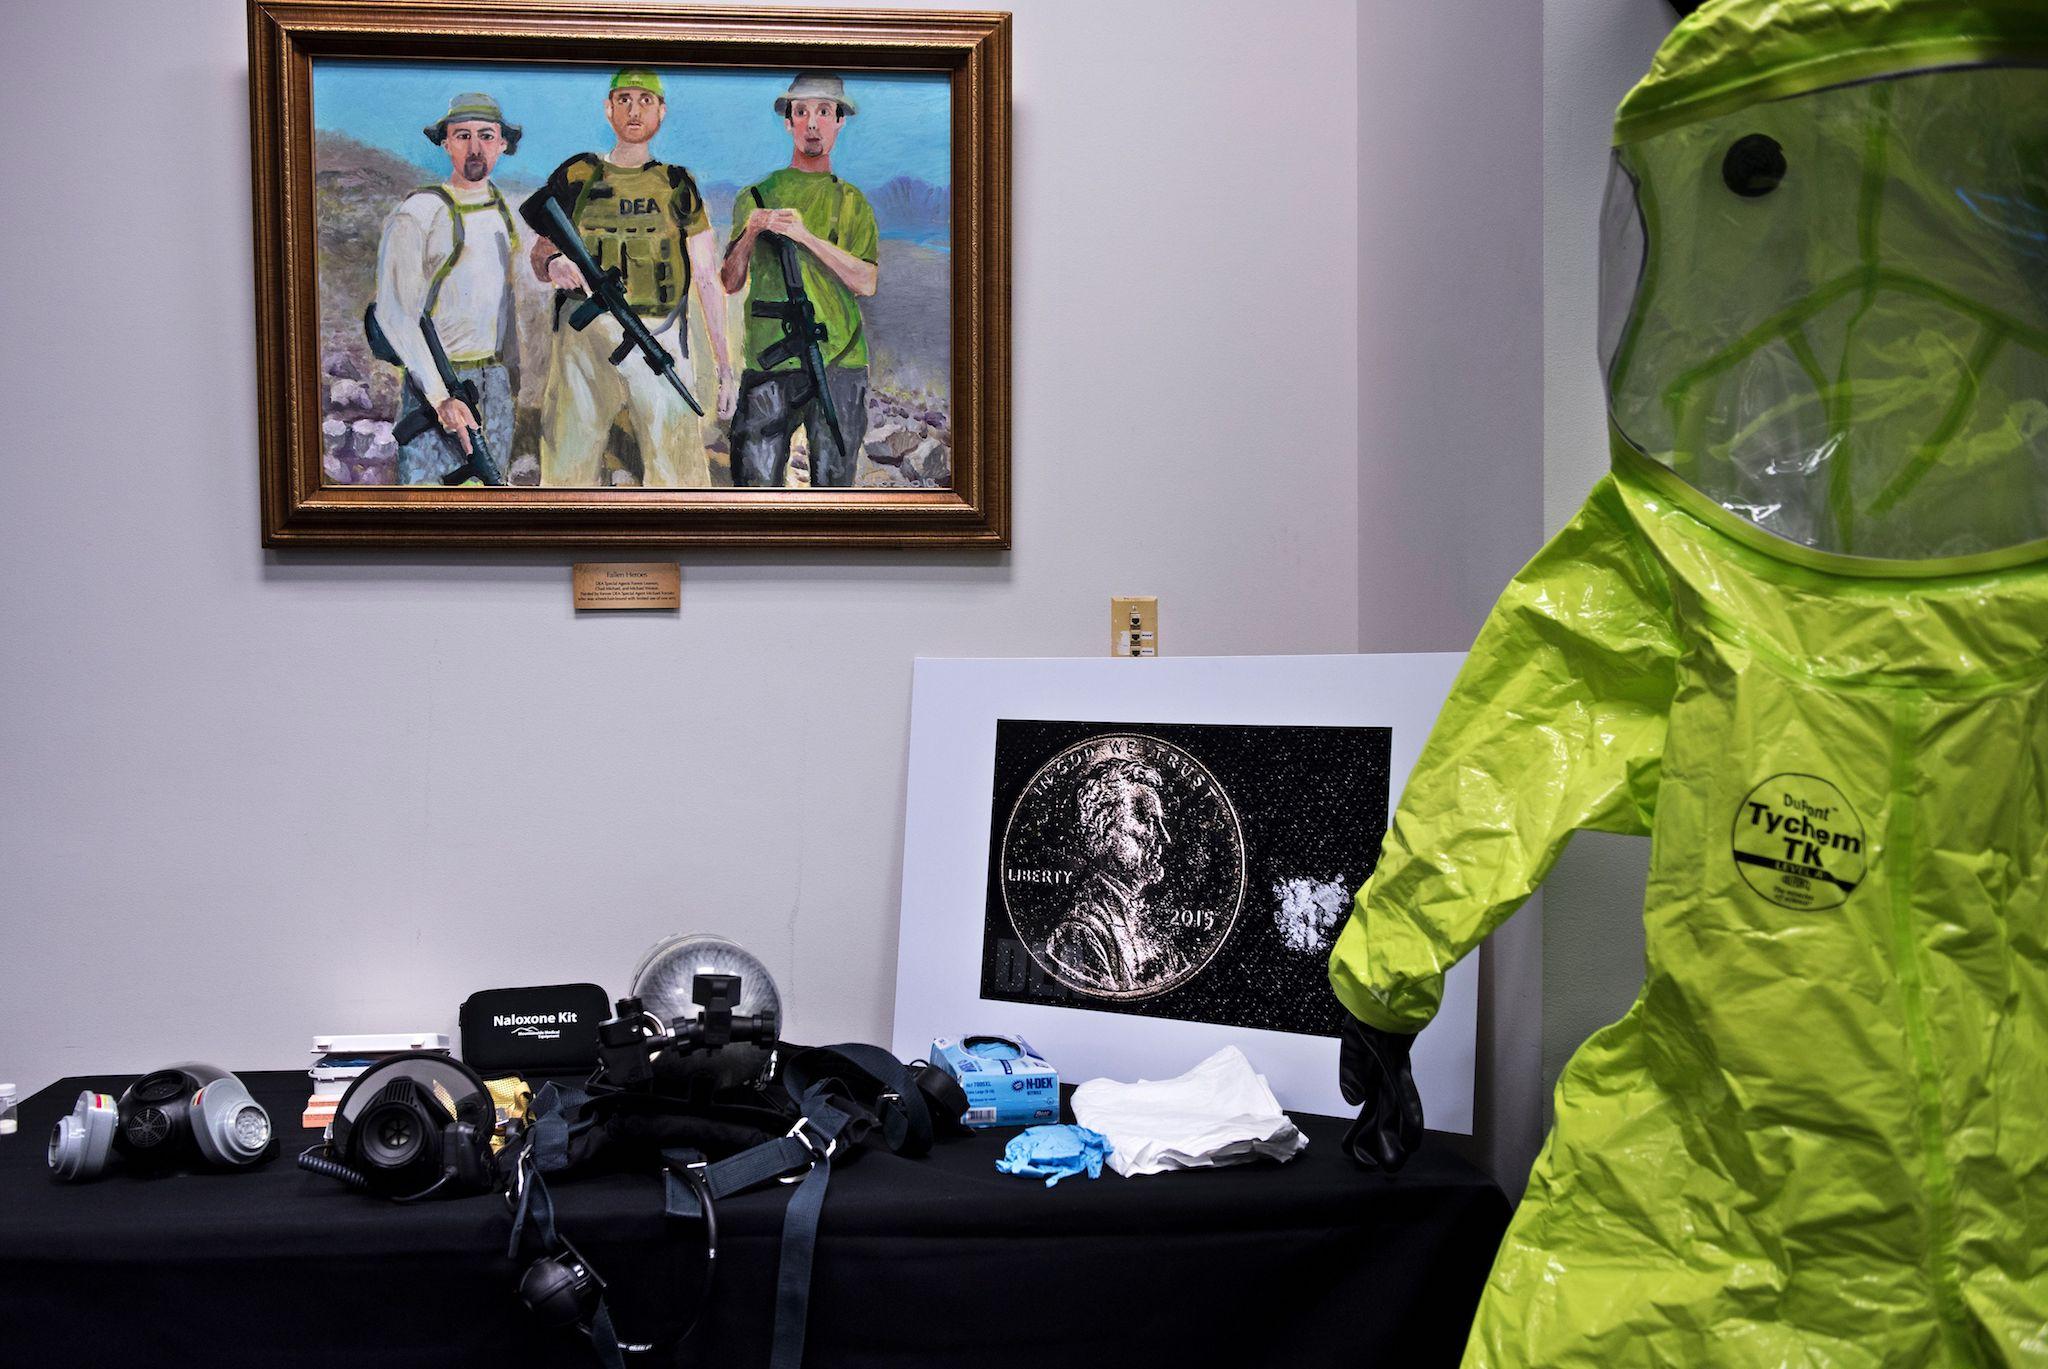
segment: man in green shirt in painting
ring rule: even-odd
[[[772,369],[762,366],[762,353],[783,338],[782,324],[770,318],[748,317],[745,362],[731,433],[732,476],[735,486],[782,486],[786,481],[792,434],[804,427],[810,451],[811,487],[851,487],[867,427],[868,355],[858,297],[873,296],[877,286],[878,232],[873,210],[859,189],[831,174],[831,151],[846,120],[857,112],[837,75],[804,73],[774,103],[794,142],[791,163],[738,194],[732,233],[720,276],[728,294],[748,284],[753,302],[788,299],[778,254],[759,235],[777,233],[797,246],[803,287],[826,331],[818,344],[844,445],[836,441],[798,356],[786,357]]]

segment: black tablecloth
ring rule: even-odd
[[[808,1365],[813,1369],[947,1367],[1454,1365],[1509,1208],[1497,1187],[1435,1137],[1396,1179],[1358,1172],[1339,1155],[1340,1121],[1297,1115],[1312,1144],[1294,1163],[1138,1178],[1067,1179],[1054,1189],[995,1171],[1008,1129],[943,1143],[915,1162],[872,1149],[834,1167],[821,1227],[810,1308]],[[118,1094],[130,1078],[67,1078],[22,1103],[20,1135],[0,1139],[0,1359],[7,1363],[404,1366],[591,1365],[587,1344],[570,1333],[537,1333],[513,1292],[519,1267],[504,1257],[510,1215],[497,1196],[393,1206],[296,1169],[291,1157],[319,1136],[297,1127],[308,1089],[302,1072],[242,1076],[281,1128],[284,1156],[253,1172],[142,1178],[119,1168],[94,1183],[58,1185],[46,1173],[45,1138],[84,1087]],[[663,1319],[688,1320],[703,1269],[699,1229],[662,1218],[657,1181],[618,1176],[554,1183],[561,1226],[612,1283],[623,1335],[637,1338]],[[746,1369],[766,1364],[784,1187],[723,1201],[717,1291],[706,1324],[685,1347],[682,1362]]]

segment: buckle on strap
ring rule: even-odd
[[[527,1188],[532,1177],[533,1165],[531,1145],[522,1147],[515,1163],[514,1180],[504,1190],[504,1199],[509,1209],[516,1215],[521,1212],[525,1204]]]
[[[883,1092],[876,1098],[875,1111],[886,1140],[892,1150],[902,1150],[913,1124],[913,1116],[908,1102],[900,1091],[892,1089]]]
[[[710,1223],[715,1231],[715,1220],[709,1161],[704,1159],[684,1160],[664,1153],[662,1160],[664,1175],[664,1215],[672,1217],[696,1218]],[[681,1200],[687,1195],[688,1206]]]
[[[779,1177],[778,1182],[784,1184],[799,1183],[821,1163],[828,1163],[838,1148],[838,1138],[826,1135],[809,1117],[799,1117],[785,1136],[800,1141],[811,1154],[803,1172]]]

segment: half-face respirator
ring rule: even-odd
[[[132,1085],[118,1097],[92,1091],[81,1092],[72,1113],[55,1124],[48,1146],[48,1164],[55,1179],[80,1182],[100,1176],[117,1152],[138,1169],[161,1171],[185,1165],[229,1169],[251,1167],[273,1154],[271,1119],[236,1076],[210,1065],[187,1063],[152,1072]]]

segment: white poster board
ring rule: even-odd
[[[924,1057],[935,1037],[1002,1032],[1024,1036],[1074,1084],[1099,1076],[1130,1080],[1180,1075],[1225,1044],[1237,1044],[1267,1079],[1284,1108],[1330,1115],[1348,1114],[1337,1085],[1337,1041],[1332,1037],[987,998],[981,994],[998,720],[1064,720],[1133,725],[1201,724],[1390,729],[1388,802],[1396,802],[1464,657],[1449,654],[1125,659],[920,659],[915,665],[898,972],[891,1048],[903,1060]],[[1438,1131],[1471,1132],[1478,966],[1470,958],[1449,973],[1441,1012],[1416,1043],[1412,1064],[1429,1125]]]

